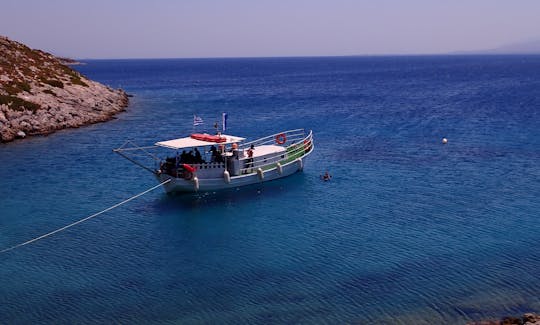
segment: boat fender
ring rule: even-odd
[[[298,158],[297,160],[299,168],[297,169],[301,171],[302,169],[303,171],[303,162],[301,158]]]
[[[281,133],[277,135],[276,136],[275,140],[277,144],[281,145],[285,143],[287,139],[285,134],[283,133]]]
[[[230,174],[226,169],[223,174],[224,179],[227,184],[229,184],[231,181]]]
[[[194,186],[195,191],[198,191],[199,189],[199,181],[197,177],[195,177],[193,178]]]
[[[260,168],[257,169],[257,173],[259,177],[259,178],[261,181],[264,180],[264,173],[262,169]]]
[[[282,166],[279,162],[276,164],[276,168],[280,176],[281,174],[282,176],[283,171]]]

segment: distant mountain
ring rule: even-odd
[[[540,39],[538,40],[530,41],[504,45],[500,47],[486,51],[496,54],[540,54]]]
[[[115,114],[124,110],[128,103],[127,95],[124,91],[112,89],[89,79],[67,66],[77,62],[67,59],[60,59],[48,53],[38,50],[34,50],[22,44],[0,35],[0,142],[6,142],[29,135],[38,135],[47,134],[63,128],[72,128],[108,120]]]
[[[476,51],[456,52],[456,54],[540,54],[540,39],[536,40],[516,43],[504,45],[496,48]]]

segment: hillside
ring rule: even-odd
[[[116,90],[94,81],[90,80],[61,62],[58,58],[48,53],[38,50],[34,50],[22,44],[0,36],[0,142],[6,142],[29,135],[41,135],[50,133],[60,129],[78,127],[84,125],[105,121],[111,119],[113,115],[124,110],[128,103],[127,94],[121,89]]]

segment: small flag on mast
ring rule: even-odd
[[[202,125],[204,122],[202,118],[198,116],[194,115],[193,124],[195,126]]]
[[[227,113],[223,112],[225,113],[222,113],[222,131],[226,131],[227,119]]]

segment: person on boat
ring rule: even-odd
[[[204,163],[204,159],[203,161],[201,154],[198,149],[198,148],[195,147],[194,149],[195,153],[194,159],[194,163],[198,163],[199,164]]]
[[[186,158],[185,163],[190,164],[194,163],[195,158],[193,154],[193,151],[191,150],[186,154]]]
[[[219,144],[216,153],[216,162],[219,163],[224,163],[224,159],[223,155],[225,152],[225,145],[221,144]]]
[[[180,161],[178,162],[182,163],[186,163],[188,158],[187,154],[185,150],[183,150],[180,156]]]
[[[321,179],[325,181],[329,181],[332,177],[328,172],[327,170],[324,174],[324,175],[321,176]]]
[[[223,155],[225,152],[225,146],[223,144],[219,144],[221,145],[218,145],[218,148],[216,152],[216,162],[220,163],[224,163],[224,159]]]
[[[163,165],[166,174],[168,174],[172,175],[173,171],[177,168],[178,164],[177,158],[173,157],[166,157],[165,161],[164,166]]]
[[[217,151],[216,146],[211,146],[210,149],[210,151],[208,151],[211,155],[210,162],[217,162],[218,160],[218,155]]]
[[[251,144],[250,149],[247,150],[247,156],[248,158],[246,164],[246,169],[245,173],[249,172],[246,170],[253,167],[253,163],[254,159],[253,160],[254,150],[254,146],[255,145]]]
[[[232,156],[236,159],[238,159],[239,158],[238,145],[237,143],[233,143],[230,150],[232,152]]]

